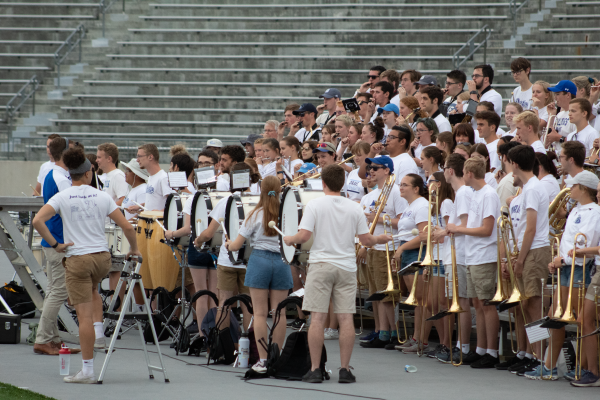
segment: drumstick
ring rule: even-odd
[[[222,227],[224,233],[226,237],[230,239],[225,226],[224,222],[224,218],[219,218],[219,222]]]
[[[270,221],[268,224],[269,227],[277,231],[282,237],[285,236],[282,231],[277,228],[275,221]]]
[[[200,229],[201,225],[200,226],[201,221],[202,220],[198,218],[197,220],[196,218],[196,230],[198,234],[200,233]]]
[[[36,196],[40,196],[40,195],[34,187],[30,184],[29,186],[32,188]]]
[[[133,200],[131,200],[134,204],[142,208],[143,210],[148,211],[148,209],[143,206],[142,205],[138,203]]]
[[[410,236],[408,235],[417,236],[419,233],[419,231],[415,228],[410,231],[411,232],[399,234],[391,236],[394,238],[398,238],[404,236]]]

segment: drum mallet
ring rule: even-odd
[[[224,223],[224,218],[219,218],[219,222],[222,227],[224,233],[226,237],[230,239],[228,234],[227,231],[227,230]]]
[[[282,237],[285,236],[281,230],[276,226],[276,222],[274,221],[270,221],[268,224],[268,226],[278,232]]]
[[[393,239],[405,236],[417,236],[419,235],[419,231],[415,228],[413,228],[410,232],[394,235],[391,237],[395,238]]]

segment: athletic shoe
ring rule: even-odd
[[[106,342],[105,337],[101,337],[103,338],[99,338],[95,339],[94,345],[94,349],[96,349],[101,350],[106,348]]]
[[[390,341],[383,341],[378,338],[376,338],[370,342],[364,343],[360,343],[360,346],[364,348],[384,348],[387,346],[386,345],[390,344]]]
[[[298,320],[300,319],[297,317],[293,320],[288,320],[286,326],[288,327],[292,327],[292,323],[293,324]]]
[[[558,380],[557,369],[553,367],[552,371],[551,371],[543,365],[538,365],[533,370],[525,372],[524,375],[527,379],[534,380],[542,380],[541,376],[542,372],[543,367],[543,378],[546,380]]]
[[[266,361],[260,361],[260,360],[251,367],[252,369],[253,370],[258,373],[266,373],[267,371]]]
[[[531,359],[524,357],[523,359],[519,359],[519,361],[518,361],[507,369],[510,373],[515,374],[521,369],[526,366],[531,362]],[[514,357],[517,358],[519,357]]]
[[[392,339],[389,344],[387,344],[384,348],[387,350],[395,350],[398,342],[397,342],[396,338],[392,338]]]
[[[471,368],[480,369],[485,369],[494,368],[495,365],[499,363],[499,358],[495,357],[488,353],[484,354],[480,359],[475,362],[471,363]]]
[[[324,379],[322,372],[319,367],[313,371],[309,371],[302,377],[302,381],[304,382],[311,383],[322,383]]]
[[[450,350],[446,348],[446,351],[440,352],[436,354],[435,358],[439,361],[443,363],[450,363]],[[456,347],[455,346],[452,350],[452,354],[454,358],[455,353],[457,353],[461,351]]]
[[[494,366],[497,370],[507,370],[512,366],[516,364],[522,360],[517,357],[511,357],[513,358],[508,359],[503,362],[499,363]]]
[[[194,320],[187,328],[189,334],[192,335],[199,333],[199,329],[198,324],[196,320]]]
[[[339,331],[336,329],[328,329],[326,333],[325,331],[324,338],[326,340],[334,340],[339,339]]]
[[[379,337],[379,331],[374,331],[372,332],[359,338],[359,341],[362,343],[369,342],[373,340],[374,339]]]
[[[463,356],[463,364],[466,365],[470,365],[473,363],[474,363],[483,357],[474,351],[470,351],[466,356]]]
[[[291,328],[295,330],[299,330],[302,326],[303,325],[306,327],[308,327],[307,323],[306,325],[307,320],[306,319],[302,319],[296,318],[296,319],[290,326]]]
[[[524,367],[517,371],[516,374],[518,376],[523,376],[528,372],[534,371],[540,364],[541,363],[537,360],[532,360],[531,362]]]
[[[571,385],[573,386],[580,387],[600,387],[600,378],[589,371],[585,371],[580,379],[575,381],[571,381]]]
[[[82,371],[78,371],[75,375],[64,377],[64,382],[71,383],[92,384],[96,384],[96,379],[94,375],[84,375]]]
[[[405,348],[408,348],[412,346],[417,343],[417,341],[411,337],[412,338],[408,339],[405,343],[396,345],[395,348],[396,350],[401,351]]]
[[[434,350],[428,352],[427,355],[428,358],[437,358],[437,355],[440,354],[445,353],[449,353],[449,349],[444,345],[442,344],[438,344],[435,348]]]
[[[570,381],[574,381],[575,379],[575,369],[573,369],[571,370],[562,376],[567,380]]]
[[[349,369],[344,368],[340,368],[339,373],[339,377],[338,382],[341,383],[352,383],[356,382],[356,378],[355,377]]]
[[[406,354],[417,354],[421,351],[424,355],[425,354],[431,350],[429,346],[430,345],[424,345],[421,343],[416,343],[410,347],[406,348],[403,349],[403,353]]]

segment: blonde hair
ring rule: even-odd
[[[349,127],[354,124],[354,119],[351,117],[347,115],[341,115],[336,117],[336,121],[340,121],[341,122],[347,127]]]
[[[254,143],[254,146],[259,145],[261,145],[265,139],[266,138],[258,138],[260,139],[256,139]]]
[[[546,101],[544,105],[544,107],[553,102],[554,102],[554,93],[547,89],[551,86],[548,82],[540,80],[535,82],[534,81],[534,85],[538,85],[542,87],[544,92],[544,93],[548,95]]]
[[[516,125],[517,122],[523,122],[526,126],[530,126],[532,127],[534,132],[538,132],[539,128],[539,119],[535,113],[531,111],[525,111],[513,117],[513,121]]]
[[[583,89],[585,92],[585,99],[589,99],[591,88],[592,85],[596,85],[598,84],[598,80],[594,78],[585,76],[579,76],[572,79],[571,80],[577,87],[579,89]]]
[[[486,171],[486,165],[485,161],[477,157],[473,157],[466,160],[464,166],[464,172],[470,172],[474,174],[475,179],[484,179]]]
[[[181,144],[177,144],[173,146],[171,146],[170,151],[170,156],[171,158],[175,156],[180,154],[184,154],[189,155],[185,145]]]
[[[470,95],[469,92],[466,91],[461,93],[457,96],[457,100],[460,101],[466,101],[470,99]]]

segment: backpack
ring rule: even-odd
[[[166,340],[171,336],[169,330],[164,328],[168,325],[176,328],[180,322],[174,319],[168,320],[172,314],[177,304],[177,300],[163,287],[158,287],[152,291],[150,299],[148,303],[151,304],[158,295],[156,307],[152,314],[152,321],[148,321],[154,325],[157,336],[159,342]],[[153,343],[154,341],[151,329],[149,325],[147,325],[143,332],[144,339],[146,343]]]
[[[194,355],[199,357],[202,348],[207,338],[203,336],[197,336],[194,340],[190,341],[188,333],[188,341],[189,343],[187,347],[189,351],[188,355]],[[208,290],[200,290],[193,295],[189,303],[192,304],[201,297],[205,295],[210,296],[218,307],[218,303],[219,304],[217,296],[212,292]],[[186,315],[184,320],[186,320],[192,312],[191,306]],[[184,350],[178,349],[180,352],[184,352]]]
[[[12,309],[13,313],[24,316],[36,311],[36,307],[31,298],[23,286],[18,285],[16,281],[11,281],[0,288],[0,294],[4,299],[9,307]],[[0,302],[0,312],[8,313],[4,306]]]
[[[251,304],[248,300],[250,296],[244,295],[238,295],[230,298],[225,301],[222,306],[224,311],[216,322],[214,327],[210,329],[207,339],[208,353],[208,359],[207,366],[212,359],[214,364],[232,364],[235,360],[235,349],[233,340],[231,336],[230,326],[220,330],[220,326],[229,315],[229,311],[232,305],[239,301],[245,304],[249,312],[252,314],[253,310]]]

